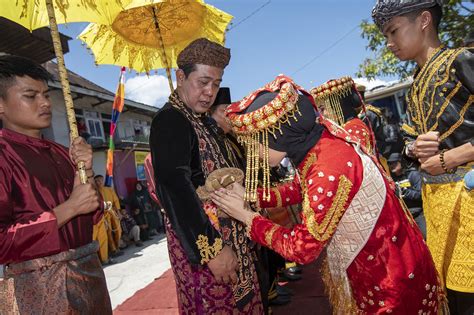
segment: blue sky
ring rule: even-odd
[[[208,0],[206,2],[234,16],[233,24],[237,25],[226,34],[226,46],[230,48],[232,56],[230,65],[226,68],[222,86],[230,86],[233,101],[238,100],[271,80],[280,73],[288,75],[305,88],[309,89],[330,79],[346,75],[354,76],[358,69],[358,65],[371,54],[366,49],[366,41],[361,38],[358,26],[363,19],[369,19],[375,0],[251,0]],[[78,39],[69,41],[70,51],[66,56],[66,64],[69,69],[114,92],[118,80],[119,68],[114,66],[95,66],[92,57]],[[158,106],[165,100],[168,93],[166,79],[158,76],[139,76],[130,72],[127,76],[127,97]],[[61,31],[74,39],[87,24],[75,23],[67,26],[61,26]],[[249,17],[253,12],[264,4],[263,8]],[[344,39],[328,50],[332,46],[344,36]],[[159,71],[158,75],[165,75],[164,71]]]

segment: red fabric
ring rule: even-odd
[[[366,124],[359,118],[355,118],[350,120],[344,125],[344,129],[352,136],[359,140],[362,146],[366,148],[368,153],[370,153],[374,156],[377,156],[375,145],[375,139],[372,132]]]
[[[176,291],[176,285],[173,273],[171,269],[169,269],[150,284],[144,288],[138,291],[131,297],[117,307],[114,311],[114,315],[143,314],[179,314],[178,307],[178,301]]]
[[[389,187],[389,181],[384,179],[387,191],[386,200],[379,218],[366,244],[346,271],[348,276],[354,299],[364,312],[371,314],[380,314],[390,310],[392,314],[416,314],[420,311],[434,313],[437,306],[438,290],[437,276],[431,256],[421,235],[410,216],[404,211],[394,193]],[[344,174],[352,183],[348,199],[344,207],[347,208],[355,194],[359,189],[363,175],[363,168],[361,160],[350,144],[325,131],[318,143],[308,154],[316,154],[317,160],[310,167],[304,180],[308,188],[309,201],[317,222],[321,223],[328,214],[327,210],[331,207],[333,198],[338,188],[338,177]],[[327,241],[317,241],[308,231],[307,218],[304,216],[304,224],[297,225],[291,230],[277,225],[262,217],[255,217],[251,229],[251,236],[253,240],[270,247],[288,260],[303,263],[310,263],[320,254]],[[334,223],[339,222],[340,217],[334,215],[330,220]],[[298,166],[301,173],[308,157]],[[340,137],[347,138],[346,132],[340,132]],[[329,227],[325,230],[332,235],[333,231]],[[350,136],[346,139],[352,141]]]
[[[269,208],[285,206],[294,205],[302,202],[301,190],[297,178],[292,182],[286,183],[270,190],[270,200],[263,200],[263,189],[259,188],[257,192],[258,195],[259,205],[260,208]],[[277,203],[281,202],[281,204]],[[277,193],[279,196],[278,198]]]
[[[147,188],[149,193],[151,197],[157,204],[161,205],[161,204],[156,194],[156,187],[154,177],[154,172],[152,163],[151,154],[148,154],[145,158],[145,163],[144,161],[145,167],[145,174],[147,181]]]
[[[311,208],[315,210],[316,221],[320,224],[327,214],[337,190],[340,175],[345,174],[353,184],[346,207],[359,188],[362,176],[362,167],[357,154],[352,147],[341,140],[337,139],[325,131],[318,143],[308,154],[315,154],[317,158],[316,162],[310,166],[306,178],[300,178],[305,181],[308,188],[308,194]],[[261,217],[257,217],[252,224],[251,237],[260,243],[268,246],[291,261],[306,264],[315,260],[319,255],[327,242],[318,242],[309,232],[305,224],[298,224],[292,229],[280,227],[274,232],[271,244],[267,244],[266,236],[273,227],[274,223]],[[280,192],[284,201],[288,195],[295,196],[297,191],[301,202],[301,187],[287,184],[281,187]],[[299,165],[300,175],[306,163],[307,158]],[[333,223],[337,224],[339,218],[333,218]],[[352,164],[351,168],[347,164],[350,160]],[[306,219],[303,212],[303,221]],[[324,150],[325,154],[321,154]]]
[[[100,216],[101,212],[96,212],[96,217],[92,214],[80,216],[73,219],[59,229],[52,209],[68,199],[73,187],[75,169],[69,158],[69,154],[67,149],[51,141],[38,139],[3,129],[0,133],[0,264],[16,262],[47,256],[88,244],[92,241],[92,228],[94,220]]]

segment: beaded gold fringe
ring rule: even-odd
[[[322,276],[323,281],[325,285],[325,290],[326,294],[328,294],[334,315],[351,314],[362,314],[361,310],[358,308],[356,303],[352,296],[348,296],[344,289],[344,283],[343,279],[334,279],[331,274],[327,260],[325,257],[321,270]]]
[[[349,95],[351,91],[351,86],[346,87],[333,92],[324,97],[319,99],[324,105],[327,113],[326,116],[330,119],[337,123],[338,125],[343,126],[345,122],[343,111],[341,105],[341,101],[340,103],[341,98],[345,97]]]
[[[245,197],[245,201],[256,202],[257,200],[258,177],[260,166],[261,166],[263,174],[263,199],[268,201],[270,197],[270,171],[268,157],[268,131],[266,128],[265,130],[250,134],[239,136],[239,140],[245,148],[247,159],[245,185],[246,190]],[[262,162],[260,165],[260,138],[262,141]]]
[[[296,113],[302,116],[296,103],[293,110],[288,112],[282,117],[275,124],[248,134],[242,134],[238,136],[238,141],[244,146],[247,159],[245,185],[246,191],[245,196],[245,200],[251,202],[257,202],[258,197],[257,192],[259,180],[259,170],[262,169],[263,181],[262,185],[263,191],[263,200],[270,201],[270,176],[268,135],[275,137],[278,130],[281,136],[282,134],[281,125],[286,123],[291,126],[290,117],[297,121]],[[263,149],[261,163],[260,162],[260,150]]]

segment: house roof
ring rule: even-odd
[[[369,91],[368,90],[365,94],[365,98],[367,102],[369,102],[373,101],[393,95],[397,92],[401,90],[409,88],[413,82],[413,78],[409,78],[409,79],[384,87],[378,87]]]
[[[7,19],[0,17],[0,52],[27,57],[39,63],[43,63],[53,59],[55,55],[49,28],[41,28],[31,32],[27,29],[20,25]],[[68,42],[71,38],[60,33],[60,38],[64,53],[69,52]]]
[[[94,83],[68,69],[68,77],[71,87],[71,92],[78,94],[97,98],[99,101],[110,102],[114,102],[115,93],[112,92]],[[149,115],[156,112],[159,108],[131,100],[125,98],[124,105],[124,111],[128,110],[134,112],[141,114]],[[43,65],[53,76],[54,81],[49,83],[50,86],[56,88],[61,89],[61,84],[60,82],[57,64],[52,62],[48,62]]]

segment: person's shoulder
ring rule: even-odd
[[[2,134],[2,130],[0,130],[0,169],[4,170],[9,169],[11,170],[11,163],[7,157],[5,153],[7,152],[9,145],[8,141],[4,138]]]
[[[189,124],[189,122],[183,114],[169,103],[166,103],[155,115],[152,122],[152,128],[157,126],[159,124],[165,124],[168,126],[180,126]]]
[[[474,63],[474,48],[463,47],[455,49],[452,49],[452,53],[454,54],[455,58],[455,59],[452,65],[457,69],[461,70],[462,69],[466,67],[472,67]]]
[[[43,139],[43,141],[61,151],[63,151],[69,154],[69,148],[59,143],[49,139]]]
[[[314,155],[315,160],[311,168],[311,172],[318,172],[322,169],[333,170],[335,174],[343,174],[351,168],[357,166],[359,160],[358,155],[352,144],[339,137],[332,134],[327,130],[325,130],[318,142],[315,146],[309,153]]]
[[[366,112],[369,113],[373,113],[380,117],[383,115],[383,114],[380,108],[378,108],[372,105],[368,104],[367,106],[366,104]]]

